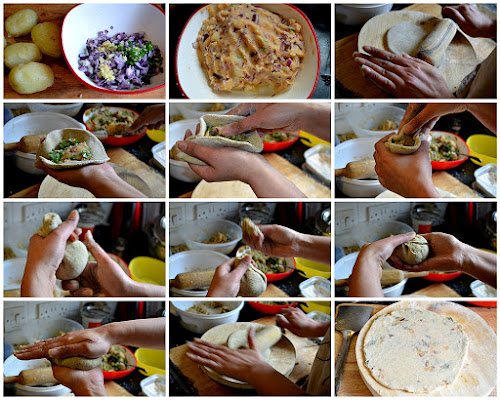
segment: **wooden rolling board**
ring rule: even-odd
[[[146,99],[166,99],[166,93],[165,86],[161,88],[148,92],[135,94],[111,94],[98,91],[90,88],[79,82],[75,76],[71,72],[63,58],[56,59],[43,55],[42,62],[48,65],[53,69],[55,77],[54,85],[42,92],[28,95],[22,95],[12,90],[8,82],[8,69],[5,67],[4,86],[4,97],[10,99],[23,99],[27,98],[48,99],[123,99],[131,100]],[[39,22],[52,22],[62,25],[63,20],[68,11],[73,8],[76,4],[34,4],[30,3],[29,5],[23,4],[4,4],[4,19],[23,8],[29,8],[33,10],[38,14]],[[19,38],[6,37],[7,43],[11,44],[19,42],[31,42],[30,34]]]
[[[386,98],[390,96],[375,85],[367,78],[362,78],[359,66],[354,61],[352,57],[353,52],[358,51],[358,34],[354,34],[335,42],[335,75],[337,80],[347,89],[353,92],[355,96],[366,98]],[[482,62],[490,53],[496,45],[491,39],[479,38],[470,38],[467,36],[473,47],[479,62]],[[441,12],[442,8],[439,4],[413,4],[403,10],[424,12],[438,18],[442,18]]]
[[[480,194],[461,182],[457,179],[445,171],[437,171],[432,174],[432,178],[433,182],[436,187],[446,191],[460,198],[483,198]]]
[[[270,164],[294,184],[309,198],[331,198],[331,189],[320,183],[299,168],[295,166],[277,154],[275,153],[266,153],[264,156]]]
[[[252,392],[247,390],[239,390],[227,387],[216,382],[211,379],[199,368],[197,364],[188,359],[185,354],[187,350],[187,345],[183,345],[170,349],[169,355],[170,359],[177,367],[181,372],[192,384],[200,396],[223,396],[227,395],[238,396]],[[292,382],[296,382],[309,374],[316,354],[319,347],[308,339],[298,337],[287,331],[285,335],[293,344],[295,348],[297,356],[296,364],[289,378]],[[251,322],[253,322],[265,325],[275,325],[275,316],[268,316]]]
[[[462,297],[455,291],[449,287],[442,283],[435,283],[423,289],[417,291],[411,294],[413,296],[441,297],[445,298],[450,297]]]
[[[104,385],[107,392],[109,396],[130,397],[135,397],[130,393],[124,388],[113,381],[105,381]]]
[[[289,297],[286,293],[273,284],[269,282],[265,291],[260,297]]]
[[[373,396],[365,384],[360,374],[356,359],[355,348],[358,337],[358,335],[355,335],[350,344],[341,380],[338,396]],[[496,332],[497,330],[497,325],[496,308],[474,307],[467,307],[484,319],[489,326]],[[335,330],[335,351],[334,356],[336,357],[340,349],[342,338],[342,334]],[[357,304],[362,305],[368,305],[373,307],[372,316],[387,306],[376,304]],[[496,388],[490,395],[491,396],[496,396]],[[353,303],[344,303],[350,305]]]

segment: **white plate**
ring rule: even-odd
[[[201,8],[194,13],[187,22],[179,39],[177,46],[175,60],[176,76],[179,88],[185,97],[196,99],[224,99],[261,98],[286,99],[303,99],[311,97],[315,90],[318,81],[320,69],[320,55],[318,41],[313,26],[305,14],[293,5],[281,4],[257,4],[258,6],[287,18],[294,18],[302,27],[302,33],[305,44],[305,55],[302,69],[296,76],[294,84],[288,89],[274,96],[264,96],[257,93],[239,92],[214,92],[210,86],[199,62],[196,51],[193,47],[204,20],[208,17],[207,6]]]
[[[165,85],[165,71],[153,77],[150,84],[135,90],[111,90],[99,87],[78,68],[79,55],[85,47],[88,38],[96,38],[99,31],[109,30],[108,35],[112,36],[120,32],[131,34],[141,32],[145,33],[145,38],[159,47],[163,58],[167,60],[166,49],[166,18],[164,12],[159,7],[149,4],[126,4],[112,3],[108,4],[95,3],[78,4],[66,14],[62,28],[62,44],[64,56],[69,68],[79,81],[87,86],[102,92],[128,94],[145,92],[157,89]]]

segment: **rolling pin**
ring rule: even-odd
[[[192,272],[178,274],[174,279],[170,279],[169,282],[170,286],[179,289],[189,290],[198,289],[208,288],[209,287],[215,273],[215,271],[214,270],[210,271]]]
[[[335,177],[342,176],[352,179],[377,179],[377,175],[375,171],[375,160],[365,160],[363,161],[357,161],[349,162],[344,168],[340,169],[335,169]]]
[[[439,66],[443,60],[445,52],[457,32],[457,28],[456,24],[452,19],[445,18],[436,25],[434,29],[425,39],[422,43],[418,52],[417,57],[435,66]]]
[[[384,287],[394,286],[403,280],[408,278],[423,277],[428,275],[429,273],[428,271],[418,272],[407,272],[399,270],[383,270],[381,280],[381,286]],[[335,281],[335,287],[348,286],[349,284],[349,279],[339,279]]]
[[[29,136],[23,136],[19,142],[15,143],[4,143],[4,151],[13,151],[17,150],[26,153],[36,153],[39,146],[42,140],[47,135],[33,135]]]
[[[28,386],[39,386],[49,384],[57,384],[58,382],[53,375],[52,369],[50,366],[45,368],[41,368],[26,370],[21,371],[18,376],[4,377],[4,383],[17,383]]]
[[[255,335],[255,343],[257,348],[262,352],[270,348],[280,341],[282,336],[281,330],[276,326],[268,326],[258,331]],[[236,349],[244,347],[248,348],[248,329],[239,329],[229,335],[227,342],[228,348]]]

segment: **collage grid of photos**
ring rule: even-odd
[[[160,398],[187,396],[283,396],[358,397],[379,396],[464,397],[497,396],[497,55],[497,4],[379,3],[346,4],[323,0],[290,4],[276,3],[128,2],[36,3],[3,1],[4,26],[3,137],[3,289],[3,396],[144,396]]]

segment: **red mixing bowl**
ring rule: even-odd
[[[105,380],[112,380],[121,378],[126,376],[130,374],[135,368],[137,364],[136,358],[133,352],[125,346],[121,345],[117,345],[126,350],[126,357],[129,368],[125,370],[119,371],[103,371],[103,375]]]
[[[430,275],[424,276],[424,279],[431,281],[440,282],[448,281],[456,278],[462,274],[462,272],[458,272],[442,273],[441,274],[437,273],[432,273],[432,272],[428,274]]]
[[[277,281],[285,278],[292,274],[295,269],[296,266],[295,260],[292,258],[286,258],[285,261],[288,266],[292,266],[292,262],[293,263],[293,267],[294,269],[290,269],[285,272],[280,273],[270,274],[265,273],[268,282]]]
[[[270,315],[274,315],[280,312],[281,309],[288,307],[296,307],[298,304],[298,302],[294,302],[289,304],[281,305],[275,305],[263,304],[259,302],[248,301],[248,304],[257,311],[261,312],[262,313]]]
[[[454,168],[458,166],[467,160],[468,156],[470,153],[469,147],[463,139],[457,135],[449,132],[437,131],[431,131],[430,133],[432,137],[447,136],[451,136],[455,137],[458,147],[460,153],[468,155],[460,157],[464,157],[458,160],[452,161],[431,161],[431,163],[433,170],[446,170]]]
[[[273,143],[265,142],[263,144],[263,151],[268,152],[273,152],[285,149],[293,145],[299,138],[300,137],[296,136],[291,139],[286,141]]]

